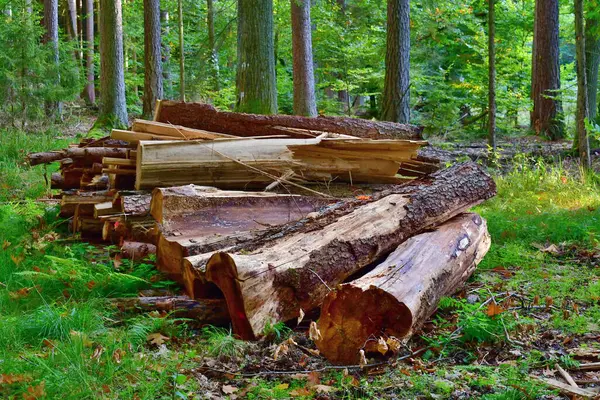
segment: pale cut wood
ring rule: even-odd
[[[199,139],[212,140],[219,138],[231,138],[235,136],[222,133],[206,131],[206,130],[193,129],[177,125],[174,125],[166,123],[136,119],[133,124],[132,131],[141,132],[187,140]]]
[[[107,168],[103,168],[101,173],[105,173],[111,175],[118,175],[135,176],[136,174],[136,170],[134,169],[127,169]]]
[[[113,208],[113,204],[111,200],[107,202],[99,203],[94,205],[94,218],[97,218],[103,216],[116,214],[120,212],[120,210]]]
[[[310,220],[275,229],[256,243],[247,243],[227,251],[214,254],[206,262],[207,254],[186,258],[184,273],[216,284],[224,294],[227,300],[235,332],[242,338],[251,339],[258,337],[267,322],[274,323],[297,318],[300,309],[308,311],[318,307],[332,288],[371,263],[390,252],[411,236],[442,223],[495,194],[495,181],[476,163],[458,164],[433,175],[425,181],[416,182],[375,195],[370,201],[346,203]]]
[[[159,135],[145,132],[134,132],[136,131],[119,130],[115,129],[111,131],[111,138],[126,141],[130,143],[137,143],[142,140],[186,140],[182,137],[175,137]]]
[[[104,157],[102,161],[103,166],[104,165],[119,166],[125,166],[134,167],[137,165],[136,164],[135,160],[127,159],[116,158]]]
[[[318,324],[322,339],[315,341],[322,355],[335,364],[357,364],[360,359],[360,349],[366,353],[377,352],[377,342],[379,338],[394,337],[400,339],[411,335],[423,325],[426,320],[435,310],[440,299],[459,290],[475,270],[476,266],[487,252],[491,243],[485,222],[478,214],[464,213],[428,232],[414,236],[403,243],[382,262],[364,276],[340,287],[328,294],[323,303]]]

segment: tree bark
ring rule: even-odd
[[[273,21],[273,0],[238,0],[238,26],[237,49],[238,58],[236,83],[237,93],[236,110],[240,112],[262,114],[277,114],[277,95],[274,46]]]
[[[585,121],[588,116],[588,98],[586,72],[586,48],[584,30],[584,21],[583,0],[575,0],[575,21],[577,72],[577,117],[576,124],[578,143],[578,148],[581,166],[586,169],[591,168],[591,164],[589,142]]]
[[[179,42],[180,58],[179,62],[180,70],[180,100],[185,102],[185,92],[186,88],[185,83],[185,58],[184,35],[183,7],[183,0],[178,0],[178,26]]]
[[[291,0],[292,45],[293,59],[293,82],[294,86],[293,99],[294,114],[303,116],[312,117],[317,116],[317,111],[315,93],[315,83],[313,65],[312,42],[310,11],[311,4],[310,0]]]
[[[157,250],[155,245],[147,243],[127,241],[125,241],[121,247],[121,253],[123,257],[128,259],[135,260],[139,261],[151,255],[155,255]]]
[[[44,18],[45,32],[43,38],[43,42],[50,45],[52,48],[52,61],[56,67],[56,75],[55,83],[57,87],[60,86],[60,76],[58,71],[59,65],[59,54],[58,23],[58,0],[44,0]],[[62,103],[58,101],[48,100],[46,102],[46,112],[48,116],[60,118],[62,114]]]
[[[489,249],[491,240],[484,220],[476,214],[464,213],[439,226],[435,230],[414,236],[403,243],[381,263],[363,277],[343,285],[327,295],[322,306],[318,327],[322,338],[315,342],[322,355],[335,364],[358,364],[360,350],[370,353],[377,353],[377,344],[380,337],[402,339],[415,333],[435,310],[441,297],[452,295],[464,284]]]
[[[496,62],[495,39],[495,0],[488,0],[489,5],[488,16],[488,53],[489,63],[488,82],[489,86],[488,101],[488,112],[489,116],[488,125],[488,143],[494,153],[496,150]]]
[[[168,11],[163,9],[161,12],[161,25],[162,33],[163,37],[167,37],[167,40],[162,40],[162,56],[163,64],[162,68],[163,72],[163,88],[165,98],[171,98],[173,92],[171,75],[170,64],[171,54],[171,50],[170,45],[168,39],[170,31],[169,22],[169,15]]]
[[[69,17],[68,15],[69,30],[71,38],[70,39],[74,41],[78,39],[77,16],[77,9],[76,0],[67,0],[68,9]]]
[[[145,73],[144,84],[143,111],[143,118],[147,119],[151,119],[157,99],[163,99],[163,85],[162,81],[163,77],[162,68],[161,45],[160,1],[161,0],[144,0],[144,49],[145,53],[144,60]]]
[[[317,308],[331,289],[346,279],[393,250],[408,238],[446,221],[495,194],[495,184],[491,177],[475,163],[460,164],[432,175],[427,180],[391,189],[376,196],[369,202],[349,202],[337,207],[330,207],[328,211],[315,218],[276,230],[271,236],[272,240],[265,239],[213,255],[206,262],[207,255],[188,258],[184,266],[184,275],[191,273],[217,285],[225,295],[236,334],[245,339],[255,339],[260,335],[266,324],[289,320],[298,316],[301,309],[307,311]]]
[[[382,117],[383,120],[402,123],[408,123],[410,118],[410,0],[388,0],[387,7],[387,41],[385,82]]]
[[[121,0],[100,0],[100,26],[101,80],[101,100],[100,113],[96,124],[101,127],[125,127],[128,123],[128,118],[126,104],[124,73],[123,34]]]
[[[86,70],[86,77],[87,81],[83,95],[84,99],[88,105],[92,105],[96,103],[95,88],[95,80],[94,49],[94,0],[84,0],[85,8],[85,15],[84,19],[85,25],[85,42],[86,56],[85,60]]]
[[[553,140],[564,138],[564,123],[561,116],[562,110],[562,104],[559,98],[560,94],[559,23],[559,5],[558,0],[536,0],[534,43],[532,87],[532,97],[534,106],[531,118],[531,128],[538,134],[546,135]]]
[[[587,93],[588,101],[588,114],[590,120],[596,122],[598,106],[597,98],[600,57],[600,50],[599,23],[597,19],[593,17],[586,19],[585,34],[586,62]]]
[[[208,41],[210,56],[209,64],[210,70],[210,74],[211,90],[217,92],[220,90],[219,71],[219,60],[215,36],[215,17],[214,0],[207,0],[207,19]]]
[[[343,134],[365,138],[382,139],[386,138],[405,139],[417,139],[421,137],[422,128],[411,125],[343,117],[326,117],[310,118],[295,116],[280,115],[268,116],[226,112],[220,112],[210,105],[198,103],[184,103],[168,101],[162,101],[157,121],[210,131],[240,136],[258,136],[290,134],[290,132],[275,129],[281,127],[305,129]]]

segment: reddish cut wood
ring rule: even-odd
[[[415,332],[435,310],[441,297],[450,295],[459,290],[474,271],[476,266],[489,249],[490,241],[486,222],[477,214],[465,213],[439,226],[433,231],[414,236],[403,243],[380,264],[364,276],[331,292],[324,300],[318,325],[322,338],[316,342],[320,351],[329,361],[339,364],[355,364],[359,362],[359,351],[376,352],[378,338],[404,338]]]

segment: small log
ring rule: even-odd
[[[476,266],[489,249],[490,239],[485,221],[477,214],[465,213],[439,226],[433,231],[414,236],[403,243],[380,264],[364,276],[329,293],[323,303],[318,326],[322,338],[315,342],[321,353],[330,361],[337,364],[355,364],[359,362],[361,349],[368,353],[377,351],[377,340],[381,337],[403,338],[412,334],[423,325],[427,318],[434,312],[441,297],[450,295],[459,290],[475,270]]]
[[[64,158],[66,158],[66,151],[53,151],[49,152],[29,153],[25,161],[31,166],[35,166],[41,164],[46,164],[59,161]]]
[[[174,317],[194,319],[199,323],[221,326],[227,325],[230,320],[224,299],[211,299],[193,300],[186,296],[172,296],[170,297],[150,297],[120,298],[110,299],[111,304],[123,312],[149,312],[158,311],[171,313]]]
[[[77,158],[81,158],[85,159],[89,163],[102,163],[103,158],[107,157],[114,158],[121,158],[125,159],[127,156],[127,148],[98,147],[91,147],[87,148],[70,148],[65,151],[65,156],[73,159]]]
[[[121,210],[124,214],[128,215],[137,216],[146,216],[150,211],[150,203],[152,198],[152,194],[146,193],[145,194],[133,195],[121,196],[119,197]]]
[[[348,202],[316,218],[284,226],[271,232],[269,238],[245,244],[239,248],[213,254],[207,262],[205,255],[188,258],[184,275],[192,275],[201,280],[205,279],[217,285],[225,295],[235,331],[242,338],[253,339],[259,336],[268,322],[273,323],[290,320],[298,316],[300,309],[307,311],[317,308],[331,289],[373,262],[388,254],[407,239],[427,229],[439,225],[496,194],[495,181],[475,162],[456,165],[433,175],[427,179],[391,189],[374,196],[370,201]]]
[[[238,136],[261,136],[286,134],[293,137],[307,137],[303,132],[295,136],[293,131],[284,131],[273,129],[273,127],[294,128],[302,130],[312,130],[336,133],[365,138],[376,138],[421,139],[422,128],[411,125],[343,117],[324,117],[310,118],[297,116],[279,115],[259,115],[217,111],[212,105],[197,103],[186,103],[162,100],[160,104],[159,112],[156,117],[157,121],[216,132],[221,132]]]
[[[118,158],[104,157],[102,163],[104,165],[117,166],[121,166],[134,167],[137,165],[136,164],[135,160],[126,159]]]
[[[92,218],[88,217],[81,217],[76,220],[73,220],[78,222],[78,230],[80,233],[82,238],[87,239],[101,239],[102,236],[103,222],[97,219]]]
[[[557,362],[556,367],[561,376],[572,386],[576,388],[578,388],[579,387],[570,374],[566,371],[565,371]]]
[[[152,254],[156,254],[156,246],[152,244],[147,243],[133,242],[129,241],[125,241],[121,247],[121,253],[125,258],[133,260],[141,260],[147,257]]]

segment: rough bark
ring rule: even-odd
[[[598,20],[595,18],[586,18],[585,35],[586,61],[587,95],[588,99],[588,114],[591,121],[596,121],[598,106],[597,98],[600,57],[600,29]]]
[[[488,0],[489,5],[488,14],[488,78],[488,112],[489,116],[488,125],[488,144],[495,153],[496,149],[496,62],[495,39],[495,0]]]
[[[382,120],[404,123],[408,123],[410,118],[410,6],[410,0],[388,0],[387,5],[387,46],[385,63],[386,65]]]
[[[560,88],[559,43],[559,5],[558,0],[536,0],[535,15],[535,22],[532,87],[533,111],[531,117],[531,128],[538,134],[546,135],[554,140],[564,138],[564,124],[562,120],[562,103],[558,97]]]
[[[225,295],[235,331],[242,338],[253,339],[259,336],[267,322],[273,323],[289,320],[299,315],[300,309],[308,311],[318,307],[330,289],[393,250],[408,238],[446,221],[495,194],[495,184],[491,177],[474,163],[466,163],[438,172],[425,181],[417,182],[384,192],[365,203],[350,202],[310,220],[281,228],[279,234],[274,234],[271,239],[245,244],[242,248],[214,254],[206,262],[207,255],[188,258],[184,270],[217,285]]]
[[[193,300],[185,296],[169,296],[167,297],[150,297],[118,298],[110,299],[111,304],[118,308],[121,312],[150,312],[154,311],[167,312],[178,318],[190,318],[200,323],[221,326],[228,324],[230,319],[224,299],[211,299]]]
[[[238,26],[237,49],[238,58],[236,83],[237,93],[236,110],[240,112],[263,114],[277,114],[277,93],[275,69],[275,62],[273,24],[273,0],[238,0],[238,16],[237,20]]]
[[[486,253],[491,243],[485,221],[476,214],[468,213],[456,217],[431,231],[414,236],[403,243],[381,263],[363,277],[343,285],[329,294],[324,300],[318,325],[322,338],[315,342],[321,353],[330,361],[337,364],[357,364],[359,360],[359,351],[376,352],[378,339],[392,337],[400,339],[415,333],[435,310],[440,299],[458,291],[475,270],[476,266]]]
[[[140,194],[136,195],[132,195],[118,196],[117,202],[122,212],[127,215],[144,216],[148,215],[150,211],[150,205],[152,197],[151,194]],[[113,205],[115,202],[113,200]]]
[[[100,24],[101,82],[101,102],[100,111],[97,123],[98,127],[119,127],[128,125],[128,118],[126,105],[124,73],[123,37],[122,14],[122,0],[100,0]]]
[[[96,103],[95,88],[95,80],[94,49],[94,0],[84,0],[85,8],[85,53],[86,76],[87,82],[83,94],[84,99],[88,105],[92,105]]]
[[[315,90],[315,83],[313,65],[312,42],[310,11],[311,4],[310,0],[291,0],[292,47],[293,59],[293,83],[294,87],[293,96],[293,100],[294,114],[303,116],[312,117],[317,116],[317,112]]]
[[[589,142],[585,121],[588,116],[588,98],[586,72],[586,50],[584,30],[584,21],[583,0],[575,0],[575,21],[577,72],[577,118],[576,123],[578,152],[579,152],[581,166],[586,169],[591,168],[591,164]]]
[[[125,241],[121,247],[121,255],[127,259],[136,260],[141,260],[151,255],[155,255],[157,250],[155,245],[147,243],[127,241]]]
[[[378,139],[388,138],[405,139],[417,139],[421,137],[422,128],[411,125],[343,117],[327,117],[309,118],[297,116],[279,115],[267,116],[217,111],[212,105],[197,103],[186,103],[167,101],[162,101],[157,121],[215,132],[219,132],[239,136],[258,136],[292,134],[288,131],[275,129],[279,127],[306,129],[343,134],[359,137]]]
[[[151,119],[157,99],[163,99],[163,85],[162,81],[163,77],[162,68],[161,45],[160,1],[161,0],[144,0],[144,80],[143,111],[143,118]]]
[[[185,83],[185,58],[184,35],[183,7],[183,0],[178,0],[178,25],[179,43],[180,61],[179,59],[180,75],[180,100],[185,102],[185,92],[186,88]]]
[[[60,76],[58,72],[59,60],[58,17],[58,0],[44,0],[44,22],[45,30],[43,38],[43,42],[51,46],[52,50],[52,61],[56,66],[57,71],[56,72],[55,83],[58,87],[60,84]],[[46,112],[48,116],[60,118],[62,114],[62,103],[57,101],[47,100],[46,103]]]
[[[215,36],[215,17],[214,0],[207,0],[207,22],[209,54],[210,59],[209,64],[210,71],[209,73],[212,90],[217,92],[220,90],[219,71],[219,60]]]
[[[59,161],[68,158],[84,158],[87,164],[101,163],[103,157],[123,158],[127,158],[127,149],[123,148],[101,147],[88,147],[84,148],[71,148],[60,151],[32,153],[27,156],[27,163],[31,166]]]
[[[163,64],[162,68],[163,72],[163,78],[164,94],[165,98],[170,98],[173,92],[171,74],[170,67],[171,51],[170,46],[167,40],[163,40],[162,43],[162,56]],[[162,32],[163,36],[168,36],[170,31],[169,22],[169,12],[163,9],[161,12],[161,24]]]

